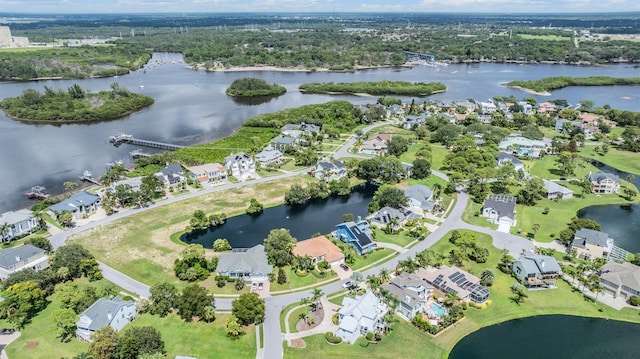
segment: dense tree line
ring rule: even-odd
[[[417,96],[427,96],[436,93],[446,91],[446,86],[441,83],[421,83],[423,82],[414,83],[403,81],[395,81],[384,80],[376,82],[361,82],[339,83],[328,82],[322,83],[317,82],[301,84],[299,87],[300,91],[307,93],[345,93],[350,94],[361,93],[373,95],[394,95]]]
[[[507,86],[524,88],[539,92],[544,92],[571,86],[603,86],[626,85],[640,85],[640,78],[636,77],[632,78],[619,78],[606,76],[578,77],[561,76],[557,77],[550,77],[537,80],[519,81],[512,81],[506,84]]]
[[[226,94],[232,96],[248,97],[267,96],[278,96],[283,94],[287,91],[285,87],[275,84],[269,84],[264,79],[254,78],[241,78],[233,81],[231,85],[226,89]]]

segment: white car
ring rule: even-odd
[[[348,281],[344,283],[343,286],[345,288],[351,288],[353,285],[354,284],[350,281]]]

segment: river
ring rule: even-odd
[[[123,132],[145,139],[178,144],[187,146],[214,140],[229,135],[247,119],[255,115],[308,104],[343,99],[356,103],[375,103],[375,97],[338,96],[301,94],[297,89],[300,84],[313,81],[324,82],[376,81],[385,79],[428,82],[439,81],[447,86],[447,92],[429,97],[433,99],[468,99],[485,100],[494,96],[536,97],[540,102],[552,98],[563,98],[572,103],[588,98],[600,105],[608,104],[615,108],[640,111],[640,94],[629,87],[614,86],[604,89],[595,87],[566,88],[554,92],[552,97],[534,96],[500,85],[507,81],[534,79],[550,76],[581,76],[604,75],[623,77],[638,76],[639,70],[631,65],[617,65],[594,67],[560,65],[478,64],[459,64],[441,68],[418,66],[411,68],[388,68],[365,70],[351,73],[307,72],[213,72],[195,71],[187,68],[179,54],[155,53],[147,69],[114,78],[75,80],[55,80],[32,82],[0,82],[0,98],[16,96],[29,87],[43,90],[45,86],[65,89],[76,83],[92,91],[105,90],[115,81],[128,88],[154,97],[156,103],[141,111],[118,120],[90,124],[40,125],[26,124],[11,120],[0,114],[0,212],[26,207],[32,204],[23,194],[34,185],[43,185],[53,194],[62,192],[64,181],[77,181],[84,170],[91,170],[96,177],[104,173],[108,162],[120,159],[127,161],[129,154],[135,147],[127,145],[115,149],[106,142],[108,136]],[[235,101],[223,92],[234,79],[249,76],[258,77],[287,87],[287,94],[263,103],[244,103]],[[408,103],[412,98],[404,98]]]
[[[483,359],[506,358],[531,359],[548,358],[579,359],[599,359],[606,358],[627,359],[638,358],[637,341],[640,325],[632,323],[601,319],[579,317],[559,315],[547,315],[514,320],[481,329],[467,336],[457,343],[450,354],[448,359]]]

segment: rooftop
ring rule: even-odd
[[[26,244],[21,246],[13,248],[9,248],[4,250],[0,252],[0,267],[7,269],[11,268],[20,262],[23,262],[29,258],[38,255],[43,254],[46,252],[42,249],[34,246],[30,244]]]
[[[586,228],[582,228],[577,230],[575,234],[575,238],[572,244],[583,248],[587,244],[597,245],[598,246],[605,247],[609,244],[607,242],[610,236],[606,233]]]
[[[293,254],[297,256],[303,256],[308,255],[311,257],[316,257],[323,256],[327,262],[333,262],[341,259],[345,257],[340,249],[324,236],[319,236],[298,242],[294,245]]]

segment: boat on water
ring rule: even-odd
[[[42,186],[35,186],[31,188],[31,190],[26,193],[26,196],[30,199],[45,199],[49,197],[50,195],[46,192],[46,188]]]

